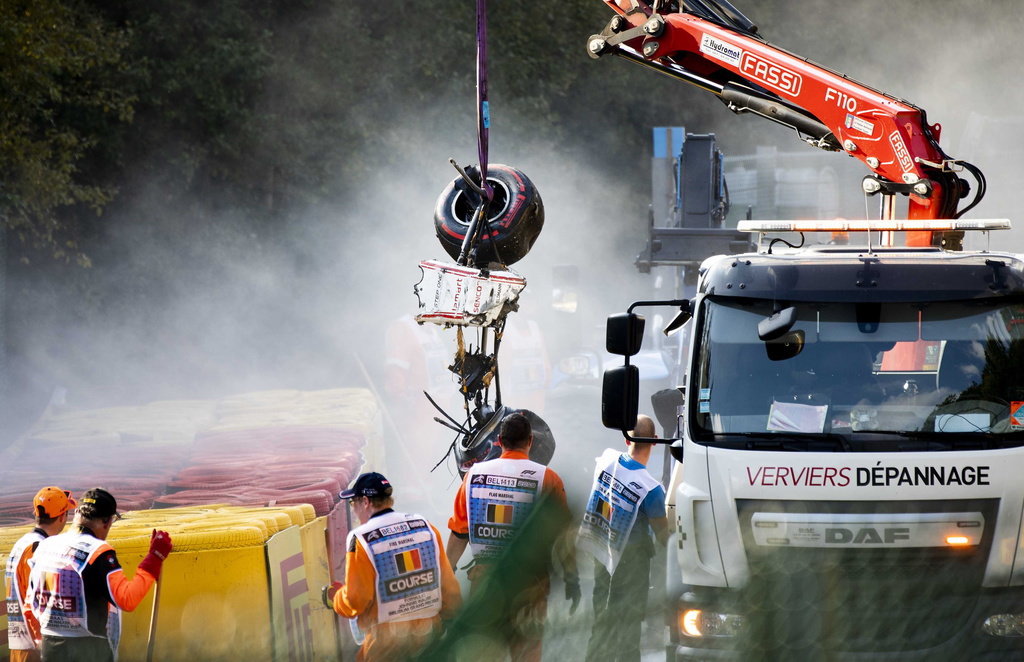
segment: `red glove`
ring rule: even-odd
[[[151,536],[151,540],[149,552],[139,565],[139,569],[145,570],[159,580],[162,564],[173,548],[170,535],[166,532],[162,531],[158,531],[154,529]]]
[[[334,611],[334,598],[337,592],[342,588],[343,584],[339,582],[332,582],[331,584],[323,586],[322,591],[322,599],[326,607]]]
[[[171,537],[166,531],[158,531],[154,529],[151,536],[150,553],[157,555],[162,561],[169,555],[173,548]]]

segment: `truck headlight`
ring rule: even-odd
[[[990,635],[1004,637],[1024,637],[1024,613],[1007,613],[1005,614],[993,614],[986,618],[982,625],[983,632]]]
[[[680,614],[679,623],[681,632],[688,637],[699,638],[715,637],[720,638],[738,636],[742,630],[745,622],[741,615],[731,614],[695,609],[687,609]]]

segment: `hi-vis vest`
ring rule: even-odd
[[[532,511],[537,496],[541,493],[546,469],[544,465],[527,460],[500,458],[476,464],[469,470],[467,478],[467,495],[469,538],[475,561],[496,559],[501,554]]]
[[[377,623],[402,621],[434,617],[440,612],[442,600],[439,562],[440,543],[426,519],[418,515],[392,512],[374,518],[350,532],[349,548],[352,549],[352,537],[356,538],[367,554],[377,574],[376,595]]]
[[[8,633],[8,645],[11,650],[35,650],[36,646],[24,618],[21,597],[22,593],[27,587],[21,587],[18,580],[17,567],[18,563],[30,546],[45,539],[44,535],[36,529],[18,539],[7,561],[5,575]]]
[[[620,452],[608,448],[597,460],[594,483],[583,518],[577,543],[578,548],[590,553],[612,574],[620,559],[639,512],[639,507],[649,492],[661,484],[643,468],[629,469],[619,464]]]
[[[89,629],[85,590],[82,574],[86,567],[101,554],[111,549],[109,545],[91,535],[74,531],[51,537],[41,542],[34,553],[27,596],[33,612],[39,621],[42,634],[57,637],[81,637],[94,636]],[[116,659],[120,635],[120,608],[108,602],[107,637]]]

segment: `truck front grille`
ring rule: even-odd
[[[742,500],[737,505],[752,577],[742,599],[756,638],[764,637],[766,647],[827,651],[864,652],[920,650],[941,644],[963,628],[970,627],[969,619],[980,590],[991,545],[999,500],[864,503],[854,502],[802,502]],[[895,514],[981,512],[985,519],[985,530],[979,545],[966,548],[942,547],[920,548],[850,548],[765,547],[755,544],[751,519],[755,512],[806,514],[890,513]]]

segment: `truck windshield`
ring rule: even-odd
[[[862,304],[817,302],[779,305],[770,301],[706,298],[694,355],[699,363],[692,419],[697,438],[711,434],[784,435],[873,435],[891,433],[937,439],[966,434],[1002,435],[1024,430],[1024,302],[1003,300],[947,302]],[[782,335],[766,341],[759,339],[758,324],[784,307],[795,309],[795,323],[774,330]]]

